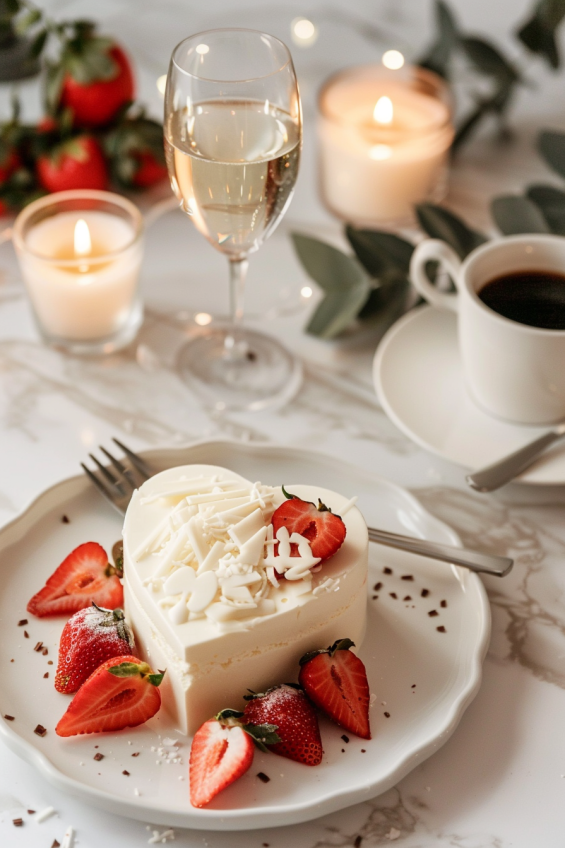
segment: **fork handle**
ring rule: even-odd
[[[368,527],[370,541],[449,563],[465,567],[475,572],[481,572],[500,577],[505,576],[513,567],[513,559],[496,555],[485,554],[456,547],[397,534]]]

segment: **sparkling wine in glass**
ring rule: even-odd
[[[292,60],[286,46],[273,36],[245,29],[219,29],[190,36],[177,46],[172,55],[165,98],[165,147],[171,185],[183,208],[201,234],[230,261],[231,322],[201,332],[184,346],[179,357],[180,372],[192,387],[214,409],[259,409],[284,402],[296,392],[301,380],[300,364],[275,338],[242,326],[244,289],[249,254],[257,250],[279,222],[292,197],[299,167],[302,131],[300,99]]]

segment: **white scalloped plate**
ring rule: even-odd
[[[373,545],[370,558],[370,587],[381,581],[383,588],[370,592],[367,636],[360,653],[368,669],[370,687],[377,697],[371,711],[373,738],[369,743],[352,736],[346,745],[338,728],[323,720],[324,763],[314,769],[259,751],[249,772],[204,810],[192,809],[188,797],[188,757],[190,740],[177,735],[164,713],[137,729],[62,740],[53,730],[70,699],[54,691],[53,682],[58,640],[65,620],[34,619],[25,612],[26,602],[73,547],[91,538],[110,548],[120,535],[121,518],[108,507],[82,475],[61,482],[40,495],[23,513],[0,531],[0,666],[2,675],[0,713],[15,716],[15,721],[0,721],[0,735],[13,750],[35,766],[52,784],[110,812],[167,825],[212,830],[237,830],[302,822],[383,793],[447,741],[480,686],[482,662],[489,640],[491,614],[480,578],[470,572]],[[415,498],[399,487],[326,455],[288,447],[208,440],[182,449],[148,451],[144,455],[157,469],[192,462],[228,466],[246,477],[272,484],[310,483],[359,496],[359,505],[369,524],[457,545],[457,534],[426,512]],[[166,737],[179,738],[181,763],[157,763],[162,757],[154,751]],[[33,649],[39,640],[50,650],[47,657]],[[32,732],[38,723],[48,729],[43,739]],[[261,783],[256,774],[262,771],[272,779]],[[26,628],[16,626],[22,617],[30,619]],[[105,756],[99,763],[92,758],[97,751]]]

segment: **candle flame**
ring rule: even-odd
[[[83,219],[79,219],[76,223],[74,231],[74,252],[76,257],[80,257],[90,255],[92,250],[92,246],[90,233],[87,222]]]
[[[393,118],[393,105],[391,99],[386,96],[381,96],[378,100],[375,106],[373,114],[374,120],[378,123],[384,125],[392,124]]]

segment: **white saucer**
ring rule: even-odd
[[[416,443],[438,455],[455,463],[474,470],[492,463],[542,434],[547,428],[516,425],[489,416],[472,401],[465,388],[457,337],[457,319],[455,313],[423,306],[403,316],[384,336],[375,354],[373,374],[376,390],[385,411],[397,426]],[[565,444],[559,443],[540,457],[536,463],[517,479],[523,483],[542,485],[565,485]]]
[[[387,790],[447,741],[480,686],[482,663],[490,635],[490,611],[482,582],[473,572],[371,544],[368,625],[361,651],[376,699],[371,710],[372,740],[353,738],[344,746],[340,728],[323,721],[324,761],[315,770],[259,751],[249,772],[204,809],[192,808],[188,796],[188,759],[190,740],[179,734],[163,711],[144,725],[112,734],[97,734],[67,739],[57,737],[53,728],[70,701],[53,688],[53,674],[64,617],[37,619],[25,612],[26,602],[70,549],[90,538],[101,542],[108,550],[120,536],[122,521],[82,474],[51,487],[0,532],[0,669],[0,716],[14,716],[13,722],[0,717],[0,738],[37,769],[50,783],[108,811],[161,825],[228,831],[286,825],[309,820],[370,798]],[[457,534],[428,513],[410,493],[376,476],[314,451],[271,445],[245,444],[216,440],[177,449],[148,451],[145,456],[156,470],[190,462],[219,464],[263,482],[311,483],[359,496],[359,505],[369,522],[385,529],[458,545]],[[174,752],[166,738],[179,740],[173,762],[164,762],[163,746]],[[47,657],[33,650],[39,640],[49,649]],[[38,722],[48,730],[43,739],[33,732]],[[272,779],[266,785],[256,778],[261,770]],[[17,621],[27,617],[28,640]],[[103,761],[93,760],[96,753],[103,753]]]

